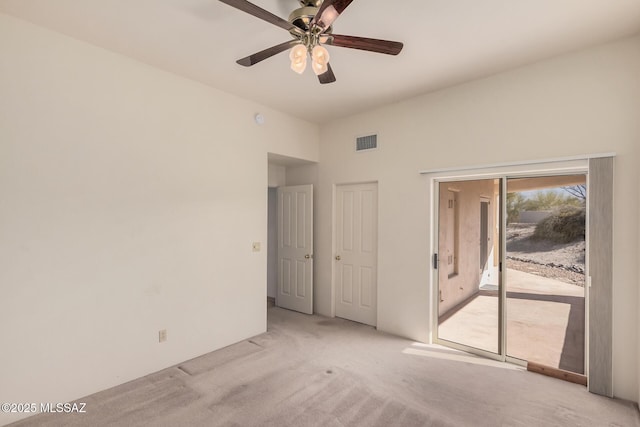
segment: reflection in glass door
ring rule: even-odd
[[[439,183],[438,268],[438,338],[461,346],[500,355],[501,316],[499,275],[500,231],[500,179],[486,179],[465,181],[443,182]]]

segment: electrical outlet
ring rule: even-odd
[[[255,252],[259,252],[261,248],[261,246],[260,242],[253,242],[252,247],[253,251]]]
[[[165,329],[161,330],[158,333],[159,342],[161,343],[167,341],[167,330]]]

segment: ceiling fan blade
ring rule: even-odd
[[[397,55],[403,50],[403,43],[399,42],[360,37],[342,35],[328,34],[322,36],[320,40],[322,43],[334,46],[356,49],[392,55]]]
[[[296,45],[302,43],[298,40],[291,40],[275,46],[266,49],[236,61],[238,64],[247,67],[254,65],[277,54],[287,50],[292,47]]]
[[[330,64],[328,62],[327,67],[328,65],[328,70],[324,73],[318,76],[319,81],[321,84],[325,84],[332,83],[336,81],[336,78],[334,74]]]
[[[289,31],[294,31],[301,35],[305,33],[301,29],[285,20],[261,8],[260,7],[245,0],[219,0],[219,1],[256,17],[270,23]]]
[[[318,11],[312,20],[310,26],[313,27],[319,27],[323,32],[328,29],[344,10],[350,5],[353,0],[324,0]]]

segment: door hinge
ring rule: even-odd
[[[499,262],[499,272],[502,272],[503,268],[502,266],[502,262]]]
[[[433,255],[433,267],[434,269],[438,269],[438,255],[439,254],[435,253]]]

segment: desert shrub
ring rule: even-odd
[[[571,206],[565,206],[556,210],[548,217],[538,223],[532,236],[533,240],[548,240],[557,243],[569,243],[580,239],[584,239],[585,233],[585,209]]]
[[[524,209],[523,207],[526,200],[521,193],[515,192],[507,193],[506,201],[507,207],[507,224],[509,224],[517,222],[520,214],[520,211]]]

